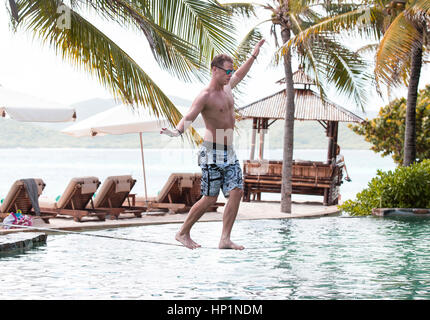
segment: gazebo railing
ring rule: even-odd
[[[342,182],[342,168],[337,165],[314,161],[294,161],[292,173],[292,194],[299,194],[320,195],[324,197],[323,205],[333,205],[338,203],[339,187]],[[261,193],[281,193],[282,177],[282,161],[264,160],[245,160],[243,168],[244,182],[244,192],[243,201],[251,201],[251,196],[256,200],[261,200]]]

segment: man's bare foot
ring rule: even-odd
[[[219,247],[219,249],[228,249],[243,250],[244,248],[244,246],[240,245],[238,245],[234,243],[230,240],[220,240]]]
[[[201,247],[201,246],[192,240],[188,234],[184,234],[182,235],[178,232],[175,237],[176,240],[180,242],[186,247],[191,249],[195,249],[196,248]]]

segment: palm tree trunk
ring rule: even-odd
[[[404,145],[403,166],[408,166],[412,164],[416,161],[416,105],[417,101],[418,87],[422,64],[422,43],[413,49],[411,60],[411,70],[410,79],[408,87],[408,91],[406,113],[406,125],[405,130]]]
[[[283,163],[282,172],[281,203],[281,212],[287,213],[291,213],[292,201],[291,202],[292,186],[292,166],[293,154],[294,132],[294,115],[295,111],[294,96],[294,87],[292,74],[291,55],[291,49],[284,56],[284,65],[286,85],[287,100],[285,120],[284,131]],[[290,39],[291,33],[289,27],[281,24],[281,32],[282,40],[284,44]]]
[[[16,22],[18,23],[19,21],[19,17],[17,5],[15,0],[9,0],[9,4],[11,15],[15,21]]]

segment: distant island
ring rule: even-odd
[[[0,148],[7,148],[126,148],[140,148],[139,134],[115,135],[76,138],[60,133],[60,130],[73,124],[72,122],[62,123],[31,123],[19,122],[9,119],[0,118]],[[319,149],[326,148],[328,143],[324,128],[316,121],[295,121],[295,128],[294,147],[298,149]],[[78,122],[90,116],[108,109],[116,105],[115,100],[103,99],[94,99],[71,105],[77,110]],[[339,123],[338,143],[344,149],[370,149],[370,144],[347,127],[347,123]],[[143,133],[144,148],[175,148],[192,147],[189,143],[163,136],[157,133]],[[265,147],[272,149],[282,149],[283,135],[283,121],[278,120],[271,125],[265,141]],[[251,120],[245,120],[237,123],[235,142],[236,148],[249,148],[252,124]],[[177,105],[187,107],[191,106],[191,101],[177,97],[172,96],[168,97]]]

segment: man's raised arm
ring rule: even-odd
[[[234,74],[230,80],[230,85],[232,89],[241,81],[243,80],[243,79],[249,71],[254,61],[257,57],[260,51],[260,47],[264,44],[265,40],[266,39],[263,39],[259,41],[259,42],[256,46],[251,56]]]
[[[166,128],[162,128],[159,134],[165,134],[171,137],[176,137],[181,135],[186,130],[202,111],[206,102],[207,94],[204,90],[194,101],[191,106],[187,113],[176,126],[176,128],[172,130]]]

